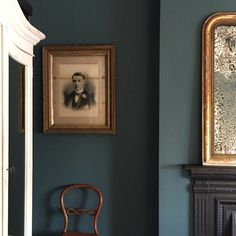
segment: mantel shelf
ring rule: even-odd
[[[227,167],[221,166],[223,167],[215,166],[210,166],[192,165],[184,165],[183,167],[186,174],[192,178],[195,179],[229,179],[236,180],[236,167]]]

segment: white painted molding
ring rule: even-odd
[[[25,65],[25,145],[25,177],[24,220],[24,236],[32,236],[32,203],[33,181],[33,103],[32,105],[33,97],[33,68],[33,64],[32,60],[33,56],[33,47],[46,36],[29,23],[22,12],[17,0],[0,0],[0,131],[1,135],[0,140],[0,216],[0,236],[8,236],[8,194],[9,182],[8,178],[9,149],[9,73],[9,56],[21,64]]]
[[[0,160],[1,164],[1,187],[0,191],[1,199],[1,210],[0,223],[1,235],[7,235],[8,231],[8,175],[7,171],[8,167],[9,143],[9,105],[8,107],[9,101],[8,97],[9,89],[9,73],[8,66],[9,60],[7,38],[6,30],[5,26],[0,24],[1,28],[0,36],[1,40],[1,51],[0,55],[1,59],[0,63],[1,79],[0,101],[1,105],[1,119],[0,117],[1,123],[1,156]]]
[[[32,197],[33,187],[33,118],[32,120],[33,112],[33,79],[32,77],[33,73],[32,68],[32,59],[31,57],[31,62],[25,69],[25,125],[25,187],[24,210],[24,228],[25,236],[31,236],[32,234],[32,211],[33,201]]]
[[[3,173],[3,163],[1,160],[3,160],[3,108],[2,103],[3,105],[2,96],[3,86],[2,82],[3,74],[3,57],[4,53],[0,53],[0,79],[1,77],[0,84],[0,128],[1,134],[0,141],[0,173]],[[3,209],[3,195],[2,197],[3,189],[3,176],[0,176],[0,209]],[[3,27],[0,23],[0,52],[3,52],[4,45],[3,40]],[[2,214],[3,210],[1,210],[0,213],[0,235],[3,235],[3,229]]]
[[[16,46],[25,52],[31,55],[33,55],[33,48],[32,46],[36,45],[39,41],[45,38],[45,35],[38,30],[29,23],[25,17],[23,13],[17,0],[0,0],[0,21],[3,25],[7,25],[7,29],[8,33],[11,37],[11,39]]]

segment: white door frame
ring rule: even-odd
[[[0,179],[0,236],[8,236],[8,208],[9,170],[8,172],[9,166],[9,56],[25,66],[25,178],[24,201],[24,236],[32,236],[32,202],[33,180],[33,78],[33,47],[41,40],[45,38],[44,34],[43,34],[35,28],[27,21],[22,12],[17,0],[0,0],[0,130],[1,134],[0,143],[0,170],[1,174]]]

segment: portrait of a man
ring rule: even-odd
[[[94,96],[94,92],[90,92],[86,90],[85,86],[86,84],[86,80],[85,75],[80,72],[77,72],[72,75],[72,81],[74,90],[69,93],[66,91],[64,91],[64,105],[69,108],[76,110],[88,108],[90,108],[96,104]]]
[[[44,120],[44,132],[87,133],[114,133],[115,129],[114,104],[115,106],[114,95],[115,87],[114,83],[115,75],[115,59],[114,57],[115,49],[114,45],[90,45],[88,46],[45,46],[43,50],[44,66],[45,70],[44,77],[44,111],[45,115]]]

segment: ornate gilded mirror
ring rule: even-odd
[[[235,116],[236,108],[236,59],[236,12],[223,12],[212,15],[208,18],[203,26],[202,49],[202,119],[203,123],[202,130],[202,143],[203,165],[232,166],[236,166],[236,120]]]

